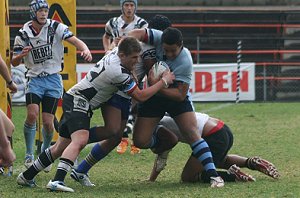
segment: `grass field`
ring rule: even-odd
[[[300,124],[300,103],[246,103],[237,105],[228,103],[196,103],[196,110],[206,112],[212,116],[220,118],[226,122],[231,128],[234,134],[235,139],[233,147],[230,152],[245,156],[251,156],[258,155],[274,163],[281,174],[280,180],[274,180],[258,172],[252,171],[245,169],[245,172],[251,173],[258,181],[250,183],[226,183],[225,187],[220,189],[215,189],[209,188],[208,184],[184,184],[179,181],[182,169],[191,151],[188,145],[178,144],[174,150],[170,153],[168,164],[166,168],[159,177],[155,183],[149,183],[144,181],[149,175],[153,164],[154,156],[149,150],[143,150],[141,154],[132,156],[129,152],[123,155],[119,155],[115,152],[110,153],[107,157],[95,166],[90,172],[90,178],[97,186],[90,188],[81,186],[71,180],[69,176],[66,177],[66,184],[74,189],[77,194],[58,193],[48,192],[45,187],[49,180],[53,178],[55,173],[55,168],[49,173],[41,172],[36,178],[38,187],[33,189],[21,187],[16,184],[16,178],[19,173],[25,169],[23,165],[24,149],[24,144],[22,128],[25,117],[25,107],[13,106],[13,120],[16,126],[16,130],[14,134],[14,149],[17,155],[17,159],[14,165],[14,175],[11,177],[0,177],[0,198],[12,197],[17,198],[36,197],[40,198],[55,197],[173,197],[265,197],[300,197],[300,173],[299,169],[300,161],[300,132],[299,128]],[[93,120],[93,124],[98,124],[102,122],[99,113],[95,113]],[[89,151],[90,147],[86,147],[80,155],[81,160]]]

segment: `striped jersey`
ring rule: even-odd
[[[82,80],[66,92],[75,97],[81,97],[89,101],[90,106],[92,110],[101,107],[99,106],[109,99],[119,90],[126,94],[132,93],[137,86],[136,82],[133,79],[130,71],[123,67],[120,61],[118,54],[118,48],[114,48],[111,52],[103,57],[94,67],[90,69],[86,76]]]
[[[23,48],[27,46],[31,46],[32,48],[28,55],[24,57],[24,62],[27,69],[28,70],[26,76],[29,77],[35,77],[42,73],[51,74],[57,73],[61,71],[63,62],[64,48],[62,41],[69,38],[73,36],[73,33],[69,30],[67,26],[54,20],[47,19],[46,23],[38,34],[35,32],[32,26],[32,21],[25,23],[23,27],[19,30],[18,34],[15,39],[13,50],[14,55],[20,54]]]
[[[134,19],[131,23],[127,24],[125,22],[122,17],[122,15],[120,16],[111,18],[106,24],[105,29],[105,33],[111,37],[114,38],[118,37],[127,36],[129,31],[136,29],[144,28],[148,27],[148,23],[142,18],[136,15],[135,14]]]

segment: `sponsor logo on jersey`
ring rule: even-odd
[[[35,65],[36,64],[37,64],[45,62],[45,61],[53,58],[52,53],[52,46],[51,44],[47,44],[45,45],[41,45],[43,46],[36,47],[31,50],[31,54]]]

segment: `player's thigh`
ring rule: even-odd
[[[196,117],[194,112],[186,112],[181,114],[180,114],[175,117],[174,118],[175,121],[181,133],[188,143],[190,144],[200,139],[201,137],[198,127],[197,126],[197,122]]]
[[[113,135],[117,135],[121,130],[121,120],[122,122],[121,114],[121,110],[113,106],[106,104],[101,107],[102,117],[103,115],[104,126],[107,131]]]
[[[136,144],[141,143],[143,144],[147,142],[151,141],[152,135],[154,131],[154,130],[161,118],[159,117],[137,117],[134,127],[133,132],[133,139],[135,143]]]
[[[199,176],[201,172],[202,174],[203,168],[203,167],[201,163],[195,157],[191,156],[190,156],[183,169],[181,177],[182,181],[187,182],[194,182],[199,181]]]

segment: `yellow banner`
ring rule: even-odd
[[[7,66],[10,67],[10,42],[9,21],[9,7],[8,0],[1,0],[0,3],[0,53],[2,57],[6,63]],[[10,104],[7,102],[10,101],[10,96],[8,93],[5,80],[1,77],[0,78],[0,108],[9,115],[10,115]]]

